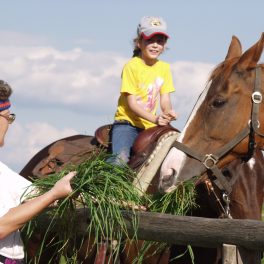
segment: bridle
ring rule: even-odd
[[[226,214],[230,215],[229,211],[229,203],[230,201],[229,196],[232,191],[232,186],[234,181],[229,180],[224,176],[222,172],[217,166],[218,161],[245,138],[249,135],[248,151],[246,157],[247,160],[251,158],[254,152],[256,145],[255,139],[255,135],[262,137],[264,137],[264,134],[260,132],[259,109],[263,98],[261,90],[261,66],[257,66],[255,69],[255,76],[254,89],[251,97],[252,99],[252,103],[251,118],[248,122],[247,126],[230,141],[214,153],[211,153],[203,155],[180,142],[176,141],[173,143],[171,147],[175,147],[183,152],[189,156],[201,162],[204,166],[204,168],[200,175],[204,174],[207,170],[211,171],[215,178],[214,182],[218,188],[222,191],[222,197],[226,205]]]

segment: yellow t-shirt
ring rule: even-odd
[[[140,57],[134,57],[124,66],[122,74],[121,93],[118,101],[118,105],[117,110],[115,114],[115,120],[127,120],[134,126],[145,129],[156,126],[157,125],[145,119],[139,117],[131,111],[128,105],[126,93],[136,95],[137,101],[138,104],[147,111],[156,114],[160,94],[170,93],[175,91],[173,83],[172,76],[169,64],[165,62],[161,61],[157,61],[153,66],[149,66],[144,63]]]

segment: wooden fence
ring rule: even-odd
[[[223,244],[232,244],[246,248],[247,249],[264,251],[264,222],[254,220],[226,219],[215,219],[198,217],[184,216],[177,216],[173,215],[149,212],[137,212],[138,224],[137,235],[138,239],[163,242],[179,245],[188,245],[211,248],[217,247]],[[87,221],[90,217],[87,209],[78,209],[78,227],[77,232],[84,233],[87,227]],[[132,221],[133,215],[131,211],[122,211],[128,231],[129,235],[133,236],[135,231],[134,232]],[[41,228],[46,228],[49,222],[47,218],[48,216],[44,214],[40,219],[39,224]]]

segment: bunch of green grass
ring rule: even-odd
[[[57,259],[65,259],[67,263],[77,263],[77,253],[82,244],[85,240],[91,241],[90,249],[98,246],[103,241],[117,241],[116,245],[111,252],[113,261],[115,261],[121,249],[122,241],[129,238],[122,212],[123,209],[134,210],[135,206],[144,206],[153,212],[168,213],[178,215],[184,215],[195,205],[194,201],[195,197],[194,186],[193,182],[187,182],[182,184],[174,191],[165,195],[157,194],[151,196],[147,195],[142,197],[132,183],[136,175],[127,165],[121,167],[105,162],[109,155],[103,152],[97,156],[93,156],[88,160],[76,166],[70,166],[59,173],[53,174],[46,178],[35,180],[33,184],[39,191],[39,195],[51,189],[58,180],[70,171],[74,170],[78,173],[72,180],[72,184],[73,191],[72,195],[59,201],[53,209],[48,211],[51,221],[44,235],[43,241],[36,256],[40,256],[48,243],[52,249]],[[78,208],[86,208],[89,212],[89,221],[87,224],[87,232],[81,236],[78,232],[78,216],[76,213]],[[140,264],[144,258],[149,248],[153,245],[157,248],[155,253],[164,249],[166,243],[147,242],[141,249],[138,257],[135,261]],[[34,232],[38,218],[29,223],[26,230],[28,238]],[[134,230],[134,240],[137,240],[136,234],[137,230],[137,221],[136,214],[134,214],[133,222]],[[54,233],[54,237],[49,236]],[[53,263],[52,259],[49,263]]]
[[[180,183],[177,188],[173,191],[169,193],[163,194],[158,193],[153,195],[150,199],[150,203],[148,206],[149,211],[154,212],[170,214],[183,216],[190,212],[192,209],[197,207],[195,200],[196,200],[195,183],[195,179],[193,179],[188,181]],[[135,259],[133,263],[141,263],[143,260],[156,254],[159,254],[165,251],[165,249],[169,246],[165,243],[150,241],[144,241],[137,259]],[[190,256],[194,264],[194,259],[192,250],[191,246],[188,246],[186,251],[183,255],[189,251]],[[151,247],[156,249],[154,251],[150,251]],[[183,257],[180,255],[175,258]],[[149,251],[152,254],[148,254]]]
[[[148,206],[150,211],[155,212],[171,214],[176,215],[185,215],[190,212],[191,209],[196,207],[195,198],[196,198],[195,185],[194,179],[191,180],[187,181],[186,181],[179,184],[175,190],[169,193],[163,194],[158,193],[154,195],[151,199],[152,202]]]

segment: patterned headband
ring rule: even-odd
[[[8,99],[6,100],[0,100],[0,111],[6,110],[6,109],[10,108],[11,104],[9,100]]]
[[[9,100],[9,98],[12,93],[12,89],[9,84],[2,80],[0,80],[0,111],[6,110],[6,109],[10,108],[11,104]]]

